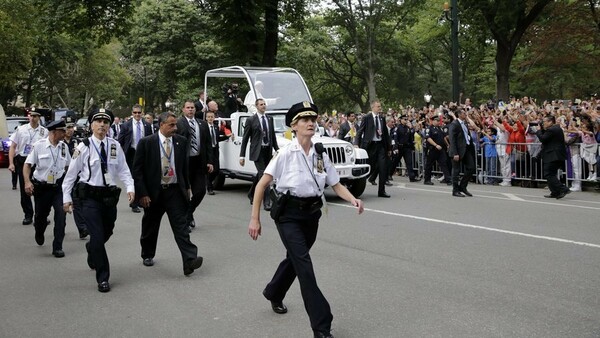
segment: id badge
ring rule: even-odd
[[[27,155],[31,152],[32,146],[29,144],[27,144],[24,149],[24,151],[23,151],[25,155]]]
[[[111,173],[105,173],[104,175],[105,181],[107,185],[113,185],[113,180],[111,175],[109,174]]]
[[[173,177],[174,175],[174,171],[172,167],[171,166],[168,170],[167,176],[169,177]]]
[[[46,182],[49,184],[54,184],[55,177],[53,173],[49,173],[47,176],[47,178]]]

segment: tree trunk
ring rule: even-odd
[[[278,0],[266,0],[264,8],[265,12],[265,40],[263,52],[263,59],[262,63],[264,66],[273,67],[276,65],[276,60],[278,45],[278,24],[279,26],[278,17]]]
[[[375,84],[375,71],[371,68],[369,68],[368,71],[367,78],[366,78],[369,96],[368,104],[375,100],[377,99],[376,89]]]
[[[510,94],[509,73],[510,69],[510,65],[512,61],[513,53],[508,46],[502,46],[502,44],[498,44],[496,54],[496,94],[497,100],[502,100],[507,103]]]

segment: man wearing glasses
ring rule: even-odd
[[[131,172],[133,166],[133,162],[135,155],[135,150],[139,141],[144,137],[152,134],[152,127],[143,119],[142,106],[137,104],[132,107],[132,118],[121,125],[120,132],[118,136],[118,140],[125,154],[127,164]],[[130,205],[134,213],[141,213],[138,203],[135,199]]]

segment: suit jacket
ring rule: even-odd
[[[200,158],[200,170],[202,174],[207,174],[207,164],[213,164],[214,162],[210,136],[208,125],[206,121],[195,118],[195,122],[198,124],[200,133],[199,137],[200,145],[198,150]],[[178,134],[184,137],[188,140],[190,140],[190,129],[191,127],[186,117],[182,115],[177,121],[177,134]],[[191,141],[187,143],[187,153],[189,157],[189,154]]]
[[[248,142],[250,139],[250,154],[249,159],[252,161],[258,161],[262,144],[262,131],[260,118],[258,113],[257,113],[247,119],[245,123],[243,137],[241,146],[240,157],[245,157]],[[269,139],[272,147],[276,152],[279,149],[276,138],[274,127],[273,118],[266,114],[269,131]]]
[[[374,137],[376,132],[376,128],[373,113],[369,112],[368,114],[364,116],[360,125],[357,130],[356,139],[355,144],[363,149],[367,149]],[[389,151],[390,149],[391,142],[385,121],[380,113],[378,116],[382,132],[381,139],[384,145],[386,151]]]
[[[221,131],[220,125],[217,120],[213,124],[215,128],[216,134],[216,147],[217,149],[220,148],[219,143],[220,142],[228,140],[229,138],[225,133],[222,129]],[[209,136],[210,134],[210,129],[209,131]]]
[[[121,124],[120,132],[118,136],[118,141],[126,154],[133,142],[133,118]],[[144,136],[152,135],[152,129],[151,125],[147,123],[144,119],[141,120],[144,130]]]
[[[156,201],[161,190],[162,181],[161,152],[159,134],[155,133],[140,140],[137,146],[132,173],[134,180],[137,199],[148,195],[152,201]],[[182,193],[187,197],[187,192],[190,187],[189,179],[188,152],[188,143],[186,138],[175,134],[172,138],[172,156],[174,156],[175,170],[178,185]]]
[[[539,129],[536,134],[542,144],[542,158],[544,162],[563,161],[567,160],[567,155],[565,142],[564,135],[563,131],[559,125],[556,124],[545,130]]]
[[[348,142],[352,142],[351,138],[350,136],[346,137],[350,131],[351,129],[350,125],[348,121],[346,121],[340,125],[338,132],[338,138],[344,140]],[[356,127],[356,121],[355,123],[355,129]]]
[[[450,157],[457,155],[462,159],[466,151],[467,146],[464,131],[461,124],[460,125],[459,119],[455,119],[454,121],[450,123],[448,132],[450,147],[448,151]]]

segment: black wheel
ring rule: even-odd
[[[366,177],[363,178],[346,182],[346,185],[349,191],[357,198],[361,196],[364,191],[366,187],[367,179]]]

